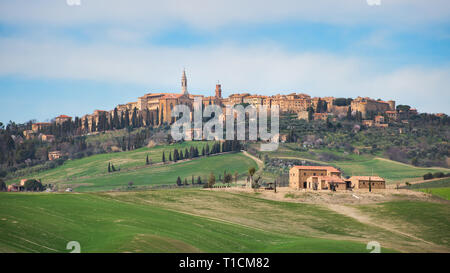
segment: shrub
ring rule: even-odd
[[[433,177],[436,178],[440,178],[444,177],[444,174],[441,172],[437,172],[433,174]]]
[[[423,179],[426,180],[432,179],[433,177],[434,176],[430,173],[426,173],[428,174],[423,175]]]
[[[45,190],[45,187],[39,181],[32,179],[25,181],[24,187],[26,191],[41,191]]]

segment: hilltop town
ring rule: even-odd
[[[258,95],[246,93],[232,94],[227,98],[223,98],[221,84],[216,84],[214,96],[195,95],[188,92],[188,83],[185,71],[183,71],[181,82],[181,93],[149,93],[139,97],[137,101],[117,105],[113,110],[96,110],[92,113],[75,119],[75,125],[85,132],[93,132],[124,127],[130,124],[134,127],[147,126],[154,126],[173,123],[172,110],[175,105],[185,104],[192,109],[195,98],[201,98],[203,105],[217,105],[224,108],[240,104],[245,105],[252,105],[258,108],[266,105],[269,109],[275,105],[279,107],[281,113],[295,113],[299,119],[312,120],[326,120],[330,119],[335,121],[351,115],[360,119],[364,126],[388,127],[390,123],[402,122],[407,123],[408,118],[419,114],[416,109],[405,105],[396,106],[396,102],[392,100],[386,101],[366,97],[348,98],[324,97],[314,97],[301,93],[293,93],[285,95],[278,94],[271,96]],[[53,126],[51,122],[39,122],[32,125],[32,129],[24,132],[25,137],[32,138],[40,132]],[[68,121],[72,121],[72,117],[65,115],[60,115],[54,119],[54,124],[61,125]],[[51,141],[53,137],[44,134],[40,136],[43,141]],[[443,116],[446,114],[436,114],[436,116]]]

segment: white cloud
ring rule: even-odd
[[[255,0],[163,0],[82,0],[80,6],[70,6],[66,4],[66,0],[5,0],[0,2],[0,21],[9,23],[50,24],[61,26],[84,24],[108,23],[121,25],[125,24],[137,26],[148,29],[160,28],[177,22],[203,29],[210,29],[229,24],[270,22],[284,20],[291,20],[346,24],[387,24],[393,26],[398,26],[404,24],[414,24],[448,22],[450,18],[450,2],[446,0],[385,0],[378,6],[368,6],[366,0],[316,0],[312,1],[290,0],[265,1]]]
[[[420,111],[441,112],[448,112],[450,77],[450,66],[433,68],[421,67],[405,67],[390,71],[383,71],[375,60],[339,56],[322,53],[298,53],[288,52],[274,45],[238,47],[231,44],[213,47],[174,48],[156,47],[133,47],[115,44],[88,44],[82,45],[60,40],[37,41],[24,39],[4,39],[0,40],[0,76],[16,75],[41,79],[76,79],[102,81],[110,83],[121,83],[144,84],[149,88],[141,91],[162,91],[154,88],[159,86],[167,91],[178,92],[181,69],[186,66],[188,73],[190,90],[195,93],[212,94],[215,82],[219,79],[226,95],[236,92],[248,91],[252,93],[273,94],[280,92],[304,92],[317,96],[342,96],[346,97],[369,96],[376,98],[391,99],[418,107]]]

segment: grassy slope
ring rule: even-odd
[[[169,160],[169,151],[172,152],[175,148],[182,149],[184,154],[184,149],[193,146],[199,147],[199,151],[201,154],[201,148],[205,146],[207,142],[199,141],[200,142],[184,142],[180,144],[155,146],[151,148],[146,147],[130,151],[114,153],[100,154],[80,159],[67,161],[60,167],[35,174],[25,177],[41,178],[45,184],[61,180],[74,179],[82,177],[99,175],[107,173],[108,162],[110,162],[122,170],[132,169],[141,166],[145,165],[146,156],[149,156],[153,163],[157,163],[162,161],[162,154],[164,150],[166,155],[166,160]],[[16,182],[21,179],[16,179],[11,182]]]
[[[225,154],[198,158],[191,161],[183,161],[173,164],[144,166],[147,154],[154,164],[162,161],[162,153],[165,152],[167,161],[169,157],[169,152],[176,148],[183,150],[192,146],[198,146],[200,152],[207,142],[185,142],[180,144],[162,146],[158,146],[151,148],[143,148],[132,151],[116,153],[102,154],[92,156],[76,160],[66,161],[62,166],[25,177],[41,179],[44,184],[61,183],[64,187],[75,186],[77,191],[88,191],[111,190],[125,186],[132,180],[135,186],[152,185],[175,184],[177,177],[187,178],[189,183],[191,182],[191,176],[194,175],[196,180],[198,176],[202,176],[202,181],[205,182],[210,172],[214,172],[217,177],[226,171],[233,174],[236,171],[240,174],[247,172],[248,168],[253,167],[257,168],[256,162],[242,154]],[[107,173],[108,162],[111,162],[116,168],[120,168],[119,172]],[[20,178],[13,180],[7,182],[18,182]]]
[[[450,206],[446,204],[426,202],[408,201],[399,201],[395,202],[388,202],[376,205],[368,205],[359,207],[361,210],[379,221],[394,225],[400,222],[405,223],[402,228],[420,238],[442,245],[450,246]]]
[[[428,168],[418,167],[394,161],[369,155],[362,155],[350,154],[344,155],[343,152],[332,151],[327,149],[321,150],[312,150],[317,154],[323,152],[334,154],[342,158],[337,161],[325,162],[318,160],[318,158],[308,152],[293,150],[293,144],[281,144],[279,149],[274,152],[268,152],[267,154],[272,157],[289,157],[309,160],[315,160],[319,163],[324,164],[329,164],[341,168],[346,176],[357,175],[378,175],[386,179],[387,183],[393,183],[403,181],[408,181],[419,180],[425,173],[432,172],[432,173],[441,171],[444,172],[450,172],[450,169],[442,168]]]
[[[0,252],[68,252],[65,248],[68,241],[78,241],[81,245],[81,252],[257,252],[366,252],[365,244],[354,242],[302,237],[264,231],[235,224],[223,222],[166,210],[156,206],[151,206],[118,200],[98,194],[22,194],[0,193],[0,206],[7,209],[0,211]]]
[[[443,188],[437,188],[423,189],[419,189],[419,191],[426,192],[426,193],[430,193],[437,196],[447,200],[450,200],[450,187],[447,187]]]
[[[175,184],[178,176],[182,177],[182,182],[186,177],[190,184],[192,175],[194,175],[195,181],[200,174],[203,182],[207,182],[207,177],[212,171],[216,176],[216,180],[219,175],[223,176],[224,170],[231,173],[236,171],[240,174],[245,173],[249,167],[257,167],[256,163],[251,159],[240,153],[238,154],[227,154],[201,158],[190,161],[179,162],[175,164],[151,166],[132,171],[122,171],[99,176],[71,181],[70,183],[82,183],[87,185],[77,188],[77,191],[92,191],[109,190],[125,186],[131,181],[137,186],[152,185]]]
[[[413,184],[407,188],[411,189],[415,189],[424,192],[430,193],[432,194],[440,197],[447,200],[450,200],[450,178],[446,178],[442,179],[436,180],[433,181],[415,184]]]

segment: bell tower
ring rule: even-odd
[[[215,97],[218,98],[222,98],[222,92],[220,83],[218,82],[216,85],[215,93]]]
[[[183,69],[182,77],[181,81],[182,93],[183,95],[187,95],[189,94],[187,90],[187,80],[185,70]]]

